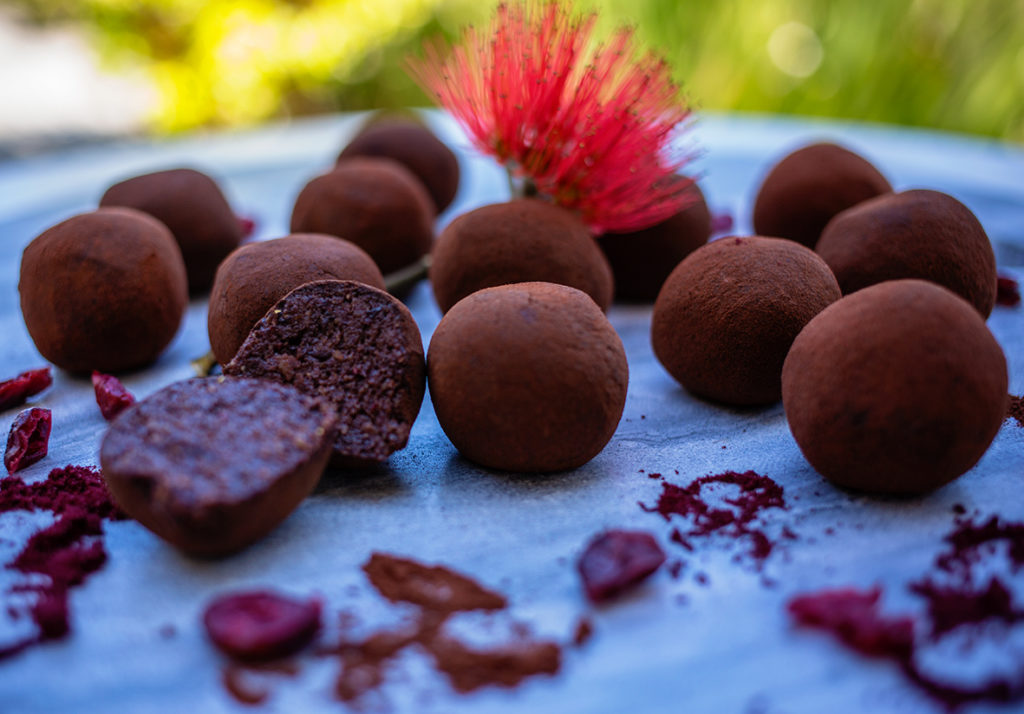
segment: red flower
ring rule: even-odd
[[[460,123],[479,149],[498,158],[513,174],[530,180],[539,193],[578,213],[594,232],[638,230],[665,220],[691,203],[691,181],[673,179],[691,157],[672,146],[690,113],[663,60],[649,53],[637,57],[631,29],[620,29],[605,43],[598,45],[592,39],[596,15],[576,18],[555,2],[526,1],[501,4],[487,30],[467,29],[463,43],[443,58],[440,45],[427,45],[424,59],[411,61],[412,73]]]

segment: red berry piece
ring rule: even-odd
[[[12,424],[4,457],[4,463],[9,475],[44,458],[48,452],[48,445],[52,424],[51,411],[43,408],[32,408],[19,413]]]
[[[997,281],[997,293],[996,304],[1003,306],[1012,307],[1018,305],[1021,301],[1021,297],[1018,283],[1015,279],[1004,276],[998,276]]]
[[[880,588],[865,591],[850,589],[837,589],[802,595],[792,598],[787,606],[790,613],[800,625],[829,631],[849,646],[865,655],[909,658],[913,651],[914,624],[912,618],[905,616],[896,617],[883,615],[879,612]]]
[[[587,595],[591,601],[598,602],[606,600],[641,582],[658,569],[665,560],[665,554],[655,539],[648,532],[614,530],[598,535],[587,547],[577,564]]]
[[[39,369],[27,371],[13,378],[0,383],[0,410],[4,410],[24,403],[28,397],[35,395],[53,384],[49,366]]]
[[[256,222],[253,218],[245,216],[238,216],[237,218],[241,231],[243,240],[251,237],[255,231],[257,226]]]
[[[319,628],[321,605],[317,599],[305,601],[299,600],[268,591],[255,591],[225,595],[215,600],[206,609],[203,619],[208,635],[216,647],[231,657],[242,660],[268,660],[283,657],[298,651],[311,641]]]
[[[135,403],[135,398],[116,377],[94,371],[91,376],[97,403],[104,418],[109,421],[118,415],[122,411]]]

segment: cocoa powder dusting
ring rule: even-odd
[[[1024,397],[1012,395],[1008,395],[1008,406],[1006,418],[1008,419],[1012,418],[1016,420],[1018,426],[1024,427]]]
[[[412,560],[374,553],[363,569],[371,583],[381,595],[393,602],[407,602],[435,612],[449,612],[479,610],[502,610],[508,605],[505,597],[481,586],[473,580],[440,566],[427,566]]]

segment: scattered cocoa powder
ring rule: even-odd
[[[1008,395],[1008,402],[1007,419],[1012,418],[1016,420],[1018,426],[1024,427],[1024,396]]]
[[[37,625],[37,633],[0,649],[0,659],[14,655],[32,645],[66,636],[70,629],[68,617],[68,596],[71,588],[82,583],[88,576],[102,567],[107,557],[103,541],[103,519],[125,518],[110,498],[98,470],[89,467],[69,466],[51,472],[45,481],[28,484],[16,477],[0,479],[0,513],[18,510],[35,511],[50,511],[57,516],[56,522],[32,535],[19,553],[6,567],[28,575],[46,576],[42,582],[36,578],[11,586],[6,593],[20,601],[27,592],[36,596],[31,605],[7,605],[7,613],[16,618],[27,612]]]
[[[437,613],[477,610],[502,610],[508,605],[505,597],[487,589],[470,579],[441,566],[427,566],[415,561],[378,553],[374,553],[363,569],[370,582],[382,596],[393,602],[407,602]]]
[[[729,471],[721,474],[704,476],[695,480],[685,487],[666,482],[662,482],[662,492],[654,506],[639,504],[645,511],[659,513],[669,522],[673,514],[694,520],[694,527],[685,533],[675,528],[670,539],[688,550],[694,550],[690,538],[703,538],[719,533],[737,540],[748,540],[750,544],[749,556],[759,565],[772,553],[776,542],[754,524],[765,509],[773,508],[786,509],[783,488],[771,479],[751,471],[740,473]],[[725,508],[712,507],[704,494],[704,488],[718,484],[736,486],[740,490],[738,496],[724,498]]]

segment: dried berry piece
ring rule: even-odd
[[[795,597],[788,602],[787,609],[800,625],[829,631],[850,647],[867,656],[884,656],[907,659],[913,651],[914,622],[912,618],[885,616],[879,612],[880,588],[867,591],[848,589],[829,590]]]
[[[588,598],[594,602],[606,600],[641,582],[658,569],[665,560],[665,555],[655,539],[648,532],[613,530],[599,535],[589,544],[578,562],[578,566]]]
[[[35,463],[45,457],[48,452],[48,442],[52,426],[51,411],[43,408],[33,408],[19,413],[12,424],[4,457],[4,464],[9,474]]]
[[[122,411],[135,403],[135,398],[115,376],[93,371],[92,378],[96,400],[104,419],[111,420]]]
[[[1018,283],[1015,279],[1004,276],[997,276],[997,292],[996,303],[1002,306],[1013,307],[1017,305],[1021,302],[1021,297]]]
[[[243,660],[267,660],[287,656],[306,646],[315,636],[320,624],[321,602],[315,599],[303,601],[268,591],[253,591],[222,596],[211,603],[204,613],[203,622],[211,641],[222,651],[232,657]]]
[[[35,395],[53,384],[49,366],[38,369],[24,372],[13,378],[0,383],[0,410],[4,410],[24,403],[28,397]]]

